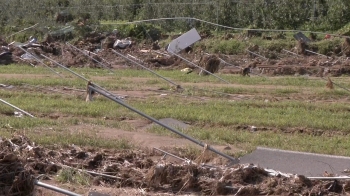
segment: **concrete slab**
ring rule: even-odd
[[[323,176],[325,171],[337,175],[345,175],[343,171],[350,168],[350,157],[328,155],[302,152],[281,150],[277,149],[258,147],[255,151],[240,158],[240,164],[251,163],[261,166],[260,167],[272,169],[286,173],[290,173],[295,174],[304,175],[308,177],[314,177]]]

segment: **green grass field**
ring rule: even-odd
[[[201,77],[197,75],[185,74],[179,71],[169,71],[161,70],[157,73],[183,86],[185,90],[181,93],[172,92],[170,84],[146,71],[128,69],[118,70],[116,74],[110,74],[106,70],[83,68],[73,70],[110,91],[122,91],[126,94],[134,92],[138,92],[143,98],[131,95],[125,99],[125,103],[157,119],[166,118],[173,118],[187,122],[193,126],[184,133],[212,144],[234,145],[248,152],[258,146],[262,146],[293,150],[350,156],[349,132],[350,126],[347,121],[350,117],[350,110],[348,97],[349,92],[339,88],[332,90],[325,88],[326,81],[316,78],[294,77],[273,77],[269,78],[255,77],[243,77],[236,75],[219,75],[232,84],[225,84],[213,77]],[[10,65],[0,67],[0,83],[15,86],[11,89],[0,88],[0,98],[5,100],[29,112],[38,118],[33,119],[28,117],[16,118],[12,115],[13,109],[1,103],[0,110],[0,135],[7,136],[16,133],[23,133],[27,135],[34,141],[43,145],[59,144],[63,145],[76,144],[87,146],[110,148],[133,148],[132,142],[124,139],[117,141],[87,134],[71,132],[70,127],[83,124],[92,126],[97,125],[129,131],[138,131],[130,125],[120,119],[124,118],[137,120],[143,118],[137,114],[101,96],[97,96],[93,102],[85,103],[85,92],[73,92],[60,93],[52,90],[62,91],[63,87],[84,90],[86,86],[86,82],[62,70],[57,69],[63,74],[64,78],[60,78],[45,68],[41,67],[34,68],[26,65]],[[162,128],[149,128],[149,132],[172,137],[179,137]],[[338,84],[350,89],[349,78],[339,77],[332,80]],[[160,96],[149,89],[161,89],[167,96]],[[249,126],[257,126],[259,131],[251,132]],[[57,119],[53,118],[53,114],[61,117]],[[108,121],[104,118],[113,119]]]

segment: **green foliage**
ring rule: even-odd
[[[228,40],[212,39],[211,40],[203,41],[203,43],[199,43],[196,47],[199,47],[205,50],[213,53],[231,54],[239,54],[243,52],[247,46],[246,43],[235,39]]]
[[[64,168],[59,171],[57,176],[56,178],[59,182],[64,183],[70,183],[83,186],[91,186],[92,176],[85,172],[82,172],[72,168]]]
[[[161,34],[161,30],[157,27],[151,24],[140,24],[142,23],[138,24],[122,25],[118,28],[122,35],[126,37],[131,37],[139,39],[150,39],[154,41],[159,40]]]
[[[337,53],[337,49],[340,49],[342,40],[338,38],[334,38],[331,40],[322,40],[317,42],[311,43],[310,42],[310,47],[314,49],[317,49],[317,52],[321,54],[327,55],[331,55],[332,54]],[[339,54],[339,51],[338,52]]]
[[[337,31],[337,35],[338,34],[346,36],[350,36],[350,23],[347,23],[347,24],[342,27],[342,28]]]
[[[331,31],[335,31],[343,27],[350,19],[350,1],[338,0],[324,0],[320,1],[308,0],[251,0],[253,1],[239,0],[235,1],[229,0],[217,0],[213,1],[205,0],[194,0],[190,1],[184,0],[165,0],[161,1],[157,0],[103,0],[99,1],[87,0],[34,0],[30,1],[18,0],[9,1],[7,0],[0,0],[2,8],[2,12],[0,16],[0,30],[5,36],[29,26],[33,24],[39,23],[39,27],[34,31],[27,31],[15,37],[16,41],[23,40],[31,35],[42,37],[50,29],[63,25],[56,22],[55,17],[58,13],[64,12],[71,13],[77,21],[80,17],[89,16],[89,23],[94,25],[82,27],[77,27],[77,35],[84,35],[86,31],[95,30],[99,25],[97,21],[125,21],[144,20],[158,18],[187,17],[192,17],[227,26],[245,28],[296,29]],[[171,32],[176,30],[181,31],[186,31],[194,27],[201,29],[221,30],[222,28],[205,23],[183,18],[176,20],[168,20],[152,21],[153,28],[148,27],[149,22],[141,23],[137,25],[129,27],[123,26],[126,36],[134,36],[139,39],[148,38],[151,36],[153,40],[157,40],[159,30],[156,26],[164,31]],[[145,26],[146,31],[140,25]],[[344,29],[345,33],[350,31]]]

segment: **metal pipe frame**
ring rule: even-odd
[[[188,60],[184,58],[179,55],[176,54],[172,52],[169,52],[172,54],[183,60],[188,63],[196,67],[209,74],[224,82],[228,84],[232,84],[231,83],[216,75],[208,71],[192,62],[191,62]]]
[[[40,54],[41,56],[49,60],[62,68],[70,72],[80,78],[86,81],[87,82],[88,82],[90,81],[86,78],[74,72],[66,67],[62,65],[56,61],[42,54]]]
[[[80,49],[67,42],[66,41],[66,45],[67,45],[80,52],[86,56],[100,65],[105,68],[109,70],[110,72],[115,73],[114,71],[110,69],[105,65],[101,62],[95,59],[89,55],[84,51],[83,51]]]
[[[40,55],[47,59],[56,64],[62,68],[69,72],[86,81],[87,82],[91,83],[93,85],[98,88],[102,90],[106,93],[110,95],[113,95],[115,97],[121,97],[123,96],[118,96],[114,95],[98,85],[91,82],[91,81],[77,73],[71,70],[63,65],[62,65],[56,61],[42,54]]]
[[[187,160],[177,156],[168,152],[167,152],[155,147],[153,147],[153,149],[157,150],[167,155],[171,156],[184,162],[187,161]]]
[[[111,50],[112,52],[118,55],[131,62],[141,67],[157,76],[170,83],[175,86],[181,86],[172,81],[160,75],[148,68],[133,60],[118,52],[112,49]]]
[[[21,47],[22,46],[17,46],[17,47],[26,53],[30,54],[34,59],[45,66],[45,67],[49,69],[56,74],[61,77],[63,76],[61,75],[53,69],[47,65],[41,60],[39,59],[29,52]]]
[[[62,165],[62,167],[70,168],[81,172],[85,172],[93,175],[96,175],[109,178],[113,179],[117,179],[119,180],[124,179],[116,176],[114,176],[101,173],[99,173],[87,170],[84,170],[72,167],[66,165]]]
[[[33,182],[35,183],[34,184],[41,187],[52,190],[53,191],[57,192],[70,196],[81,196],[81,195],[67,190],[59,188],[59,187],[54,186],[41,182],[37,180]]]
[[[296,55],[296,56],[300,57],[302,56],[298,54],[290,51],[289,50],[281,49],[284,51],[291,54]]]
[[[153,149],[157,150],[164,153],[164,156],[167,155],[171,156],[180,160],[184,162],[192,162],[191,160],[182,158],[175,155],[171,153],[165,151],[155,147]],[[218,168],[215,166],[205,164],[202,164],[202,166],[212,168]]]
[[[0,102],[1,102],[19,111],[33,118],[37,118],[36,117],[25,111],[7,102],[1,99],[0,98]]]
[[[339,176],[337,177],[307,177],[308,179],[313,180],[349,180],[350,178],[350,176]]]
[[[234,163],[234,164],[239,163],[239,162],[240,161],[235,158],[216,150],[210,146],[203,143],[169,126],[146,114],[124,103],[118,99],[109,95],[109,94],[93,86],[89,85],[88,87],[89,89],[99,93],[107,98],[108,98],[117,103],[140,115],[169,130],[185,138],[198,145],[202,147],[207,147],[207,149],[225,158],[226,158]]]
[[[314,52],[310,50],[305,49],[306,53],[307,52],[321,56],[328,58],[326,59],[331,58],[327,56],[316,52]]]

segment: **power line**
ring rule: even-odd
[[[168,20],[193,20],[209,24],[215,26],[233,30],[247,31],[249,30],[253,31],[270,32],[295,32],[295,33],[299,32],[306,33],[310,33],[326,35],[330,35],[335,37],[350,38],[350,36],[343,36],[326,32],[321,32],[302,30],[287,30],[269,29],[262,29],[248,28],[244,28],[232,27],[211,22],[196,18],[188,17],[175,17],[171,18],[160,18],[141,20],[129,22],[106,22],[101,24],[104,25],[117,25],[141,23],[146,22],[150,22]]]

